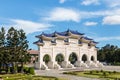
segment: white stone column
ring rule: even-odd
[[[40,69],[42,68],[43,60],[43,56],[41,52],[42,48],[41,50],[41,46],[38,46],[38,52],[39,50],[38,58],[38,62],[35,63],[35,68]]]
[[[81,49],[79,47],[79,52],[78,59],[75,63],[75,66],[78,67],[79,67],[83,64],[82,57]]]
[[[64,55],[65,53],[64,60],[61,64],[62,69],[63,68],[67,68],[68,62],[68,56],[67,49],[68,45],[65,45],[65,51]]]

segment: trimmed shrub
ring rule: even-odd
[[[105,72],[103,72],[103,76],[106,77],[107,75],[107,73]]]
[[[60,80],[57,78],[55,78],[55,80]]]
[[[97,71],[96,69],[96,73],[99,73],[98,69]]]
[[[25,74],[29,73],[29,67],[24,67],[23,69],[24,73],[27,73]]]
[[[111,74],[110,70],[108,73]]]
[[[34,69],[33,67],[30,67],[28,71],[30,74],[34,75],[35,74]]]
[[[100,71],[103,72],[103,70]]]
[[[93,71],[90,71],[90,74],[93,74]]]
[[[113,71],[114,74],[118,72],[114,71]]]

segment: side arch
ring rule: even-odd
[[[49,54],[45,54],[43,57],[43,62],[44,60],[45,64],[48,64],[49,61],[51,61],[51,56]]]
[[[83,54],[82,57],[82,61],[85,62],[88,60],[88,56],[85,54]]]

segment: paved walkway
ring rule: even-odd
[[[104,70],[115,71],[119,71],[120,73],[120,66],[106,66],[102,68],[91,68],[87,69],[89,68],[84,69],[82,68],[70,69],[56,70],[35,70],[36,75],[47,76],[51,76],[60,78],[64,78],[68,80],[99,80],[101,79],[97,79],[93,78],[95,79],[91,78],[79,77],[78,76],[70,75],[62,74],[63,72],[70,71],[75,71],[88,70],[102,70],[100,69]]]
[[[46,70],[48,71],[42,70],[36,70],[35,73],[36,71],[36,75],[49,76],[57,77],[60,78],[64,78],[68,80],[98,80],[100,79],[95,79],[82,77],[72,76],[74,75],[68,75],[62,74],[62,71],[54,70]]]

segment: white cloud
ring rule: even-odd
[[[113,37],[101,37],[93,38],[97,41],[105,41],[116,40],[120,40],[120,36],[117,36]]]
[[[111,10],[110,8],[110,10],[106,10],[92,11],[84,11],[73,9],[60,7],[56,7],[58,8],[55,8],[51,10],[48,12],[47,13],[45,17],[43,17],[43,20],[50,21],[71,21],[78,22],[82,19],[95,18],[108,16],[115,15],[120,15],[120,8],[116,8]]]
[[[44,20],[53,21],[70,21],[79,22],[80,20],[80,15],[78,11],[72,9],[64,8],[56,8],[51,11],[50,12],[47,17],[44,18]]]
[[[116,25],[120,25],[120,15],[111,15],[113,16],[108,16],[104,17],[103,22],[103,24]]]
[[[108,7],[112,8],[116,7],[120,7],[120,0],[103,0],[106,4]]]
[[[99,0],[83,0],[81,4],[83,5],[87,5],[85,6],[93,4],[95,5],[99,5],[99,3],[100,5]]]
[[[60,2],[61,4],[65,2],[67,0],[59,0],[59,4]]]
[[[6,26],[7,28],[11,27],[15,27],[17,29],[23,29],[26,33],[27,34],[32,33],[37,31],[41,31],[49,29],[49,27],[53,26],[52,25],[43,23],[34,22],[26,20],[15,19],[11,19],[8,21],[12,22],[6,25],[2,25],[2,26]]]
[[[86,22],[83,24],[86,26],[93,26],[97,25],[97,22],[88,22],[90,21]]]

